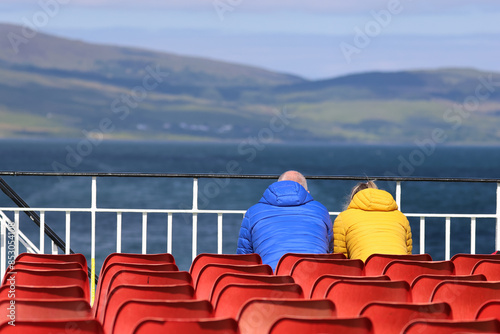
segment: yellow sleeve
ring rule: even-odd
[[[333,229],[334,248],[333,252],[336,253],[342,253],[348,258],[346,242],[346,236],[344,227],[341,218],[341,214],[339,214],[335,220],[334,222]]]

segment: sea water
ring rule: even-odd
[[[500,148],[493,146],[443,146],[335,144],[331,143],[298,143],[276,144],[253,142],[224,143],[127,141],[104,141],[87,144],[80,140],[0,140],[0,171],[77,172],[198,173],[277,175],[294,168],[306,175],[358,176],[363,179],[375,179],[381,176],[393,176],[455,178],[500,178]],[[98,178],[97,189],[97,208],[151,209],[188,209],[192,207],[192,178],[123,178]],[[458,183],[402,182],[401,211],[408,213],[443,213],[492,214],[496,212],[496,183]],[[67,177],[3,176],[4,180],[32,207],[61,207],[65,208],[90,207],[91,183],[89,177]],[[275,180],[256,180],[226,179],[214,184],[214,180],[201,178],[199,182],[199,208],[245,210],[259,200],[267,186]],[[309,180],[310,194],[333,212],[341,211],[345,207],[349,192],[357,181],[333,181]],[[180,269],[188,271],[192,255],[192,215],[176,213],[173,217],[173,237],[172,252]],[[116,250],[116,213],[99,213],[96,217],[96,265],[99,269],[105,257]],[[90,213],[72,213],[71,218],[71,249],[90,258],[91,222]],[[142,252],[142,214],[123,213],[122,252]],[[425,250],[437,261],[445,258],[445,219],[427,218]],[[217,214],[206,214],[198,216],[197,252],[217,252]],[[165,252],[167,248],[167,216],[163,214],[148,214],[148,253]],[[495,219],[477,219],[476,253],[492,253],[495,249]],[[470,252],[470,219],[452,219],[451,253]],[[223,253],[235,253],[242,215],[224,215],[223,236]],[[65,213],[46,212],[46,223],[61,237],[65,237]],[[38,228],[23,214],[20,228],[38,245]],[[414,244],[414,254],[419,252],[420,225],[418,218],[410,218]],[[378,186],[395,194],[395,182],[379,181]],[[0,193],[0,207],[15,206],[8,197]],[[50,252],[50,242],[47,238],[45,252]]]

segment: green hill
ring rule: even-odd
[[[472,69],[445,69],[441,70],[361,73],[326,80],[310,81],[293,75],[273,72],[253,67],[205,59],[131,48],[91,44],[38,33],[32,38],[24,37],[22,27],[0,24],[0,137],[67,137],[80,138],[90,133],[108,138],[187,140],[233,140],[245,142],[251,139],[263,142],[271,141],[300,140],[371,142],[411,142],[431,137],[438,128],[446,132],[446,143],[497,143],[500,138],[496,125],[500,116],[500,74],[479,72]]]

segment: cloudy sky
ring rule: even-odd
[[[27,25],[41,31],[84,41],[117,45],[124,45],[235,62],[298,75],[312,79],[326,78],[367,71],[389,71],[411,69],[429,69],[445,67],[465,67],[500,72],[500,1],[496,0],[352,0],[348,1],[332,0],[154,0],[0,0],[0,22]]]

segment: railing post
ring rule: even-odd
[[[445,228],[445,260],[450,260],[451,250],[451,219],[450,217],[446,217]]]
[[[39,249],[41,254],[44,254],[45,252],[45,229],[45,213],[46,212],[42,211],[40,213],[40,242]]]
[[[173,238],[172,233],[172,219],[173,221],[172,213],[170,212],[168,213],[167,228],[167,253],[172,253],[172,242]]]
[[[65,254],[70,254],[71,244],[70,245],[71,233],[71,215],[70,211],[67,211],[66,214],[66,238],[65,243],[66,247],[65,250]]]
[[[197,221],[198,199],[198,180],[197,178],[193,178],[193,204],[192,208],[193,214],[192,221],[193,225],[192,238],[192,260],[194,260],[197,254]]]
[[[399,210],[402,211],[401,206],[401,181],[396,181],[396,202]]]
[[[121,212],[117,212],[117,246],[116,251],[117,253],[121,253],[121,246],[122,226],[122,214]]]
[[[496,204],[496,250],[500,250],[500,183],[497,183],[496,202],[497,206]]]
[[[223,250],[223,232],[223,215],[222,213],[218,213],[218,254],[222,254]]]
[[[475,254],[476,246],[476,217],[472,217],[471,220],[471,241],[470,252],[471,254]]]
[[[95,255],[96,229],[96,219],[97,197],[97,185],[96,176],[92,177],[91,192],[91,277],[90,281],[91,287],[91,300],[90,304],[93,305],[95,294],[95,259],[96,253]]]
[[[19,254],[19,222],[20,216],[19,218],[20,213],[17,209],[15,212],[14,227],[14,259],[16,259]]]
[[[147,254],[147,213],[145,212],[143,212],[142,217],[142,254]]]
[[[425,217],[420,217],[420,254],[424,254],[425,252]]]

